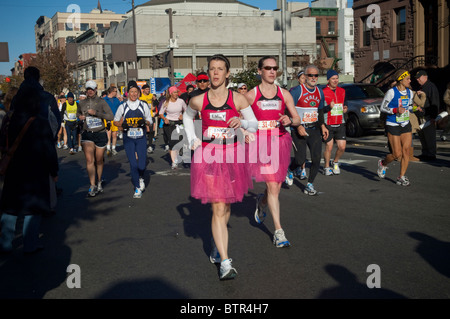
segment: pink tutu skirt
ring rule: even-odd
[[[281,183],[285,181],[287,171],[291,161],[292,138],[289,133],[286,132],[280,136],[277,130],[265,131],[259,129],[256,135],[256,140],[252,142],[248,145],[247,160],[249,164],[251,175],[255,182],[276,182]]]
[[[245,162],[245,147],[239,143],[228,145],[207,144],[203,143],[203,146],[196,149],[192,158],[191,169],[191,196],[200,200],[203,204],[216,202],[233,203],[242,201],[245,194],[247,194],[249,189],[253,188],[253,183],[247,166]]]

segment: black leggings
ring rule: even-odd
[[[316,176],[319,170],[322,148],[322,139],[320,129],[316,128],[306,128],[306,132],[310,135],[308,136],[300,136],[297,130],[295,129],[292,130],[291,135],[295,146],[294,151],[294,158],[290,165],[289,169],[293,171],[304,164],[306,160],[306,147],[308,146],[310,153],[312,163],[310,169],[310,173],[308,177],[308,182],[313,183]]]

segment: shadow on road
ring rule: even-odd
[[[416,248],[416,252],[427,262],[439,273],[449,278],[450,278],[450,243],[448,242],[441,241],[433,237],[423,233],[419,232],[409,232],[408,234],[411,238],[415,239],[420,242]]]
[[[359,283],[355,274],[354,274],[344,267],[339,265],[331,264],[325,265],[325,271],[338,282],[338,286],[323,290],[317,298],[320,299],[393,299],[405,299],[405,297],[390,290],[382,288],[370,288],[365,284]]]

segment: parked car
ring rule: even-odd
[[[338,85],[346,90],[346,99],[348,110],[345,115],[346,131],[347,136],[352,137],[358,137],[363,135],[365,131],[382,128],[383,124],[380,119],[380,106],[384,96],[384,93],[379,88],[372,84],[356,83],[344,83]],[[319,86],[323,89],[324,85]]]

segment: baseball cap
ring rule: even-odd
[[[131,88],[138,88],[136,89],[140,90],[139,86],[138,86],[136,81],[132,80],[128,82],[127,91],[128,92],[129,92]]]
[[[247,86],[246,85],[245,83],[239,83],[237,87],[239,89],[243,87],[243,86]]]
[[[95,81],[91,80],[90,80],[86,82],[85,87],[87,89],[91,89],[95,90],[97,87],[97,83]]]
[[[420,78],[420,77],[425,75],[426,76],[427,76],[427,72],[424,70],[420,70],[416,73],[415,77],[416,79]]]
[[[74,94],[71,92],[70,91],[67,95],[67,98],[74,98]]]
[[[199,73],[197,77],[197,81],[204,80],[205,80],[209,81],[209,77],[208,76],[205,72],[200,72],[202,73]]]
[[[336,75],[339,76],[338,72],[332,69],[331,69],[327,71],[327,79],[328,81],[331,77]]]

